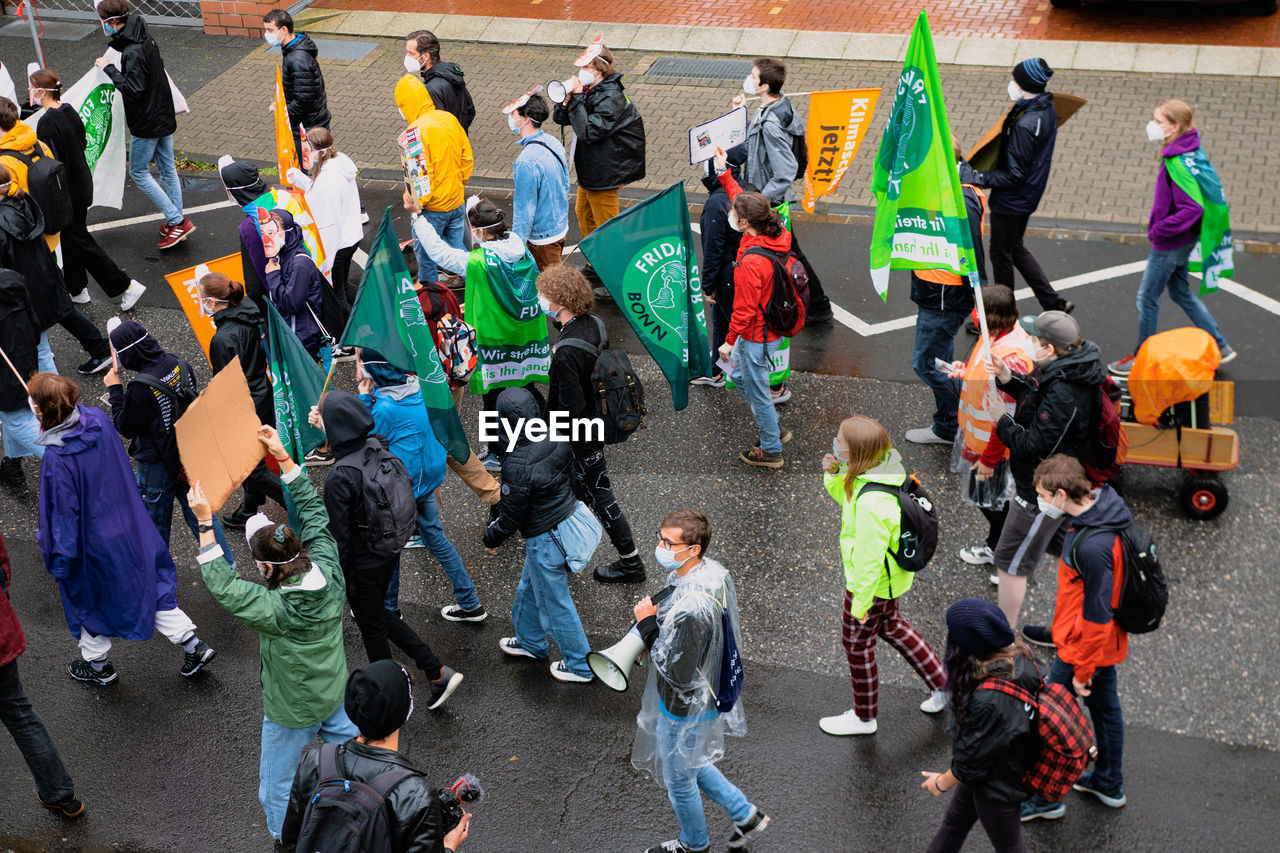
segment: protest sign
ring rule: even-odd
[[[400,134],[398,139],[406,192],[421,205],[425,206],[431,194],[431,183],[427,168],[425,152],[420,129],[416,127],[411,127]]]
[[[805,142],[808,153],[808,163],[803,179],[804,193],[802,203],[805,211],[814,213],[816,199],[835,191],[857,152],[868,128],[880,94],[880,88],[859,89],[813,92],[810,96],[810,107],[806,127]]]
[[[237,355],[213,379],[177,422],[175,428],[180,456],[189,482],[199,482],[215,513],[263,458],[263,448],[255,436],[260,423]]]
[[[745,141],[747,134],[747,111],[745,107],[738,107],[725,114],[691,128],[688,133],[689,157],[690,166],[713,158],[717,148],[729,149]]]
[[[239,252],[209,262],[164,275],[165,279],[173,291],[207,359],[209,355],[209,345],[216,328],[211,318],[205,316],[200,312],[197,286],[198,278],[208,272],[219,272],[234,281],[240,281],[243,277],[242,261]]]

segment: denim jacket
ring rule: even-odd
[[[569,181],[566,154],[560,141],[540,131],[532,136],[518,140],[523,149],[514,162],[514,192],[512,229],[522,240],[538,244],[550,243],[564,237],[567,233]]]

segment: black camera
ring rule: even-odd
[[[484,790],[477,778],[471,774],[464,774],[452,785],[442,789],[436,794],[442,806],[444,833],[451,832],[461,821],[466,810],[465,806],[478,802],[484,797]]]

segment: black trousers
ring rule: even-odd
[[[63,804],[74,796],[74,786],[54,741],[47,728],[27,697],[19,678],[17,660],[0,667],[0,717],[27,764],[35,780],[38,794],[48,804]],[[9,779],[12,787],[13,777]]]
[[[992,283],[1013,289],[1015,267],[1033,292],[1044,310],[1062,310],[1066,302],[1053,288],[1043,270],[1024,244],[1024,237],[1030,214],[1006,214],[991,210],[988,215],[991,227],[990,250],[992,269]]]
[[[995,510],[979,507],[979,509],[987,520],[989,525],[989,529],[986,539],[986,545],[993,550],[999,541],[1008,511],[1008,503],[999,510]]]
[[[281,506],[285,505],[284,501],[283,486],[279,478],[267,468],[265,461],[261,461],[245,480],[243,486],[244,493],[242,502],[243,508],[250,512],[255,512],[261,508],[269,498]]]
[[[338,251],[335,256],[331,272],[333,288],[343,301],[348,310],[353,306],[360,282],[350,282],[349,277],[351,261],[355,252],[359,247],[358,243]]]
[[[950,798],[941,826],[926,849],[926,853],[958,853],[962,848],[968,834],[974,823],[980,821],[996,853],[1025,853],[1026,849],[1021,837],[1020,803],[1000,803],[989,800],[975,792],[963,783],[959,783],[949,794]]]
[[[398,555],[381,566],[369,567],[349,571],[344,567],[347,589],[347,597],[363,640],[369,662],[392,658],[391,647],[392,642],[415,662],[416,666],[433,680],[439,678],[441,665],[431,649],[404,620],[385,608],[385,599],[392,575],[399,567],[400,559]]]
[[[810,297],[808,309],[809,315],[814,316],[824,315],[830,311],[830,299],[826,294],[816,271],[809,260],[801,249],[793,220],[792,225],[792,250],[804,268],[808,276],[809,292]]]
[[[63,261],[63,274],[68,291],[72,294],[80,293],[87,285],[87,274],[91,274],[108,297],[119,297],[127,288],[132,280],[107,254],[87,229],[87,210],[76,212],[72,223],[60,232]]]
[[[590,507],[601,523],[619,555],[629,555],[637,550],[630,525],[613,492],[605,461],[603,448],[592,450],[588,448],[581,449],[575,446],[573,458],[573,489],[576,497]]]
[[[73,308],[71,312],[58,323],[77,340],[88,355],[92,358],[107,358],[110,354],[110,346],[106,338],[88,318],[78,308]]]

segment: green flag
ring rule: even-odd
[[[946,270],[963,276],[976,273],[974,252],[926,12],[920,12],[908,47],[891,114],[884,131],[870,187],[876,199],[876,212],[870,248],[870,273],[878,295],[886,299],[890,269]]]
[[[1190,258],[1189,271],[1202,273],[1201,295],[1216,291],[1219,279],[1233,274],[1233,244],[1229,221],[1229,210],[1218,174],[1207,158],[1202,147],[1183,154],[1164,158],[1166,169],[1173,182],[1202,208],[1199,236]]]
[[[524,386],[531,382],[548,383],[551,352],[546,320],[538,304],[536,282],[539,271],[529,251],[512,264],[504,261],[493,251],[478,247],[469,253],[465,277],[465,302],[467,319],[476,331],[477,366],[470,379],[472,393],[481,395],[495,389]]]
[[[711,365],[699,275],[683,182],[679,182],[617,215],[578,243],[649,354],[654,358],[671,387],[674,408],[679,411],[688,405],[688,384],[691,378],[710,375]]]
[[[394,231],[388,206],[373,242],[349,320],[340,340],[340,345],[366,347],[382,353],[392,365],[418,376],[423,399],[435,435],[457,462],[464,462],[470,457],[470,450],[431,333]]]
[[[305,454],[326,441],[325,433],[309,424],[310,408],[318,405],[326,379],[320,367],[306,350],[297,336],[269,299],[263,299],[267,312],[267,347],[275,413],[275,427],[284,448],[296,464],[303,465]],[[284,496],[289,525],[296,530],[300,529],[298,516],[288,489],[284,489]]]

